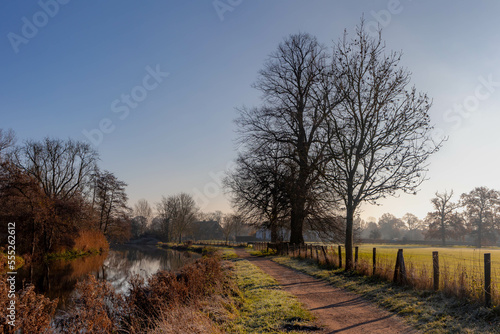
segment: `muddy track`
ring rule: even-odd
[[[266,258],[252,256],[243,249],[235,249],[238,256],[249,261],[277,280],[284,290],[296,296],[318,319],[318,324],[324,329],[321,333],[338,333],[353,334],[357,333],[368,334],[377,333],[390,334],[397,333],[412,334],[418,332],[405,324],[402,320],[395,315],[378,307],[366,300],[362,296],[334,287],[323,281],[276,263]]]

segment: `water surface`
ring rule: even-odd
[[[161,270],[176,271],[184,265],[195,261],[200,255],[195,253],[183,252],[156,248],[155,246],[122,245],[120,246],[113,246],[111,250],[105,254],[84,257],[71,260],[56,260],[48,263],[26,266],[20,269],[17,276],[17,287],[30,283],[34,284],[37,292],[42,293],[51,299],[59,298],[58,307],[64,309],[68,304],[68,300],[74,291],[76,283],[88,275],[92,275],[99,279],[107,280],[120,293],[126,293],[129,288],[129,280],[134,274],[145,278]]]

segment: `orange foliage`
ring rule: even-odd
[[[84,230],[80,231],[78,237],[74,240],[74,244],[73,249],[85,251],[95,251],[104,252],[109,250],[109,244],[104,235],[101,231],[97,230]]]
[[[13,333],[19,330],[23,330],[23,333],[42,333],[50,331],[50,323],[56,309],[57,303],[57,299],[52,301],[41,294],[34,293],[34,286],[31,285],[17,293],[15,299],[15,327],[10,326],[7,322],[8,320],[7,316],[8,312],[7,308],[10,302],[10,298],[8,298],[9,290],[5,274],[0,279],[0,333]]]

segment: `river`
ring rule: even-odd
[[[145,278],[161,270],[176,271],[184,265],[193,262],[202,256],[194,253],[162,249],[153,246],[121,245],[112,247],[109,252],[101,255],[88,256],[70,260],[55,260],[48,263],[26,266],[18,270],[16,279],[18,288],[33,282],[37,292],[42,293],[51,299],[59,298],[58,309],[65,309],[75,289],[76,283],[90,274],[100,279],[108,280],[118,293],[126,293],[129,288],[129,280],[134,274]]]

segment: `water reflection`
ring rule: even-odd
[[[145,278],[161,270],[177,270],[187,263],[192,262],[201,256],[198,254],[159,249],[153,246],[120,246],[114,247],[107,254],[85,257],[72,260],[56,260],[49,263],[27,266],[20,269],[17,276],[17,282],[33,283],[38,293],[43,293],[51,299],[59,298],[59,308],[65,308],[77,282],[90,274],[98,278],[107,280],[114,286],[117,292],[126,293],[129,287],[128,281],[132,276],[137,274]],[[18,284],[19,289],[22,284]]]

